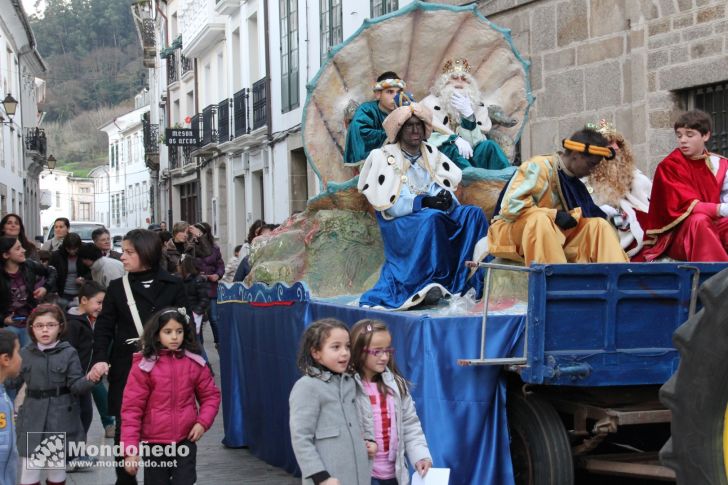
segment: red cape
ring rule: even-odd
[[[690,215],[698,202],[720,203],[721,185],[708,166],[705,158],[689,159],[682,154],[679,149],[674,149],[657,167],[654,177],[648,214],[640,218],[640,222],[645,231],[645,248],[632,261],[652,261],[664,252],[672,239],[673,231],[682,221]],[[721,165],[727,163],[725,159],[720,160]],[[706,152],[706,157],[710,155]]]

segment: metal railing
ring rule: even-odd
[[[191,128],[195,139],[200,140],[200,114],[198,113],[191,118]]]
[[[244,88],[233,95],[233,111],[234,133],[234,138],[250,133],[248,108],[249,89]]]
[[[257,129],[266,125],[267,121],[267,76],[254,83],[252,88],[253,108],[253,129]]]
[[[203,109],[202,116],[202,132],[201,145],[204,146],[213,143],[217,143],[218,139],[218,132],[216,120],[217,110],[217,105],[209,105]]]
[[[167,64],[166,62],[167,70],[167,81],[168,85],[173,83],[179,80],[179,75],[177,65],[177,59],[175,54],[171,54],[166,58]]]
[[[181,55],[181,67],[182,75],[184,75],[189,72],[193,70],[193,60],[183,55]]]
[[[143,139],[145,154],[159,154],[159,125],[150,123],[147,119],[142,119],[143,131]]]
[[[26,131],[25,142],[25,146],[28,151],[34,151],[39,153],[40,155],[45,156],[47,149],[47,141],[45,133],[43,129],[39,128],[27,128]]]
[[[168,161],[169,169],[172,170],[180,167],[180,158],[179,147],[175,146],[168,146]]]
[[[192,163],[192,155],[191,155],[193,148],[192,146],[183,146],[182,149],[182,157],[183,167]]]
[[[230,125],[231,120],[230,115],[230,109],[231,99],[226,99],[217,104],[218,132],[218,139],[220,143],[223,143],[231,140],[232,138],[230,135],[231,132]]]

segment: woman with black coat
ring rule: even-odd
[[[61,301],[59,303],[61,307],[65,309],[66,305],[77,297],[79,292],[80,286],[87,280],[92,279],[89,267],[83,264],[77,255],[78,251],[82,245],[82,241],[79,235],[75,233],[69,233],[64,239],[59,249],[51,254],[49,265],[54,267],[57,271],[56,290]]]
[[[37,306],[38,302],[51,290],[55,288],[56,280],[56,271],[51,267],[47,267],[38,262],[26,258],[26,252],[19,239],[12,237],[0,237],[0,317],[3,325],[18,335],[21,347],[25,346],[30,341],[26,328],[26,320],[31,311]]]
[[[138,350],[137,341],[140,336],[131,313],[123,282],[124,277],[113,281],[109,284],[101,313],[94,326],[94,342],[91,375],[95,378],[108,373],[109,389],[108,405],[110,414],[116,416],[116,433],[114,439],[115,444],[119,444],[121,425],[121,407],[123,392],[132,364],[132,354]],[[164,307],[186,308],[185,288],[181,280],[158,266],[161,260],[161,241],[157,233],[143,229],[136,229],[127,233],[122,242],[122,253],[121,260],[127,273],[132,295],[141,320],[142,325],[158,310]],[[117,485],[136,484],[136,478],[126,473],[123,467],[116,467]]]

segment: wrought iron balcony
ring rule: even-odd
[[[183,55],[181,55],[181,68],[182,74],[183,76],[189,72],[193,71],[193,60]]]
[[[194,137],[198,140],[200,140],[200,114],[195,114],[191,119],[191,127]]]
[[[179,80],[179,75],[177,65],[177,58],[175,54],[171,54],[166,58],[167,76],[167,81],[168,85],[173,83]]]
[[[183,167],[192,163],[192,157],[191,153],[193,149],[193,147],[189,146],[183,146],[182,149],[182,157]]]
[[[42,157],[45,157],[47,150],[47,139],[44,130],[40,128],[27,128],[25,138],[25,148],[30,152],[35,152]]]
[[[226,99],[217,104],[218,130],[218,139],[220,143],[223,143],[231,140],[232,138],[230,135],[231,131],[230,126],[231,119],[230,114],[230,109],[231,99]]]
[[[147,1],[139,1],[133,4],[131,8],[141,46],[142,46],[144,55],[143,60],[144,66],[152,68],[155,67],[156,57],[156,30],[152,12],[153,12],[151,2]]]
[[[267,82],[268,78],[264,77],[254,83],[252,88],[253,106],[253,128],[254,130],[266,125],[267,121]]]
[[[180,167],[180,151],[178,146],[168,146],[168,169],[173,170]]]
[[[155,155],[159,154],[159,124],[151,124],[148,119],[142,119],[143,133],[143,138],[145,154],[148,155]]]
[[[217,115],[217,105],[209,105],[203,109],[202,116],[202,130],[201,147],[209,144],[218,142],[218,129],[216,121]]]
[[[248,108],[249,93],[249,89],[244,88],[234,94],[233,99],[233,111],[234,133],[234,138],[250,133],[250,128]]]

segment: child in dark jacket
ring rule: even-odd
[[[124,451],[126,472],[132,475],[136,474],[140,457],[148,460],[144,475],[145,483],[191,485],[196,482],[196,443],[212,425],[219,409],[220,393],[214,382],[211,372],[198,352],[198,347],[184,308],[164,308],[152,316],[144,326],[144,332],[140,341],[142,351],[135,354],[123,396],[121,412],[121,443]],[[141,456],[146,449],[140,447],[141,442],[148,443],[152,456]],[[160,455],[154,451],[162,449],[175,455]]]
[[[90,370],[93,348],[93,324],[101,310],[105,293],[105,289],[103,285],[92,280],[85,283],[79,289],[79,305],[71,308],[66,313],[68,325],[67,334],[61,339],[69,342],[77,350],[82,369],[85,373]],[[85,433],[88,433],[93,416],[92,398],[90,394],[82,394],[80,400],[81,418]],[[99,387],[104,385],[100,382]]]
[[[202,326],[209,303],[209,284],[205,278],[199,274],[194,258],[190,257],[183,257],[178,266],[178,271],[183,280],[187,305],[188,313],[192,315],[192,320],[191,324],[194,325],[196,338],[203,356],[206,361],[208,360],[202,341]]]

